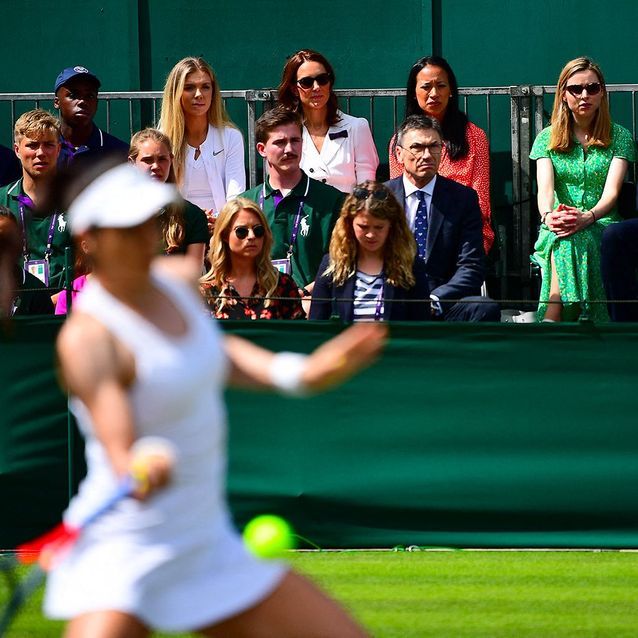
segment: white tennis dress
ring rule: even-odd
[[[225,500],[226,434],[223,394],[227,371],[219,330],[203,309],[195,291],[163,274],[153,273],[154,284],[174,301],[187,321],[187,333],[181,337],[168,336],[108,293],[95,279],[89,281],[74,307],[96,318],[134,354],[137,377],[129,392],[138,437],[150,435],[167,438],[176,448],[176,463],[172,484],[143,503],[128,497],[88,528],[71,551],[50,573],[45,600],[45,612],[49,617],[67,619],[92,611],[115,610],[133,614],[153,629],[168,631],[191,631],[215,623],[253,606],[274,589],[285,571],[281,564],[259,561],[248,554],[232,525]],[[86,440],[87,475],[65,514],[65,521],[72,524],[99,506],[118,484],[104,450],[95,437],[88,411],[78,399],[71,399],[71,406]]]

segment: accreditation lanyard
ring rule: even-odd
[[[33,208],[33,201],[27,196],[18,195],[20,219],[23,231],[23,255],[25,262],[28,262],[30,257],[28,244],[26,220],[25,219],[25,207]],[[47,237],[47,242],[44,257],[45,261],[49,262],[52,252],[52,246],[55,233],[55,226],[57,219],[57,212],[52,215]]]
[[[384,293],[385,277],[383,274],[381,275],[382,283],[381,288],[377,297],[374,320],[378,321],[382,320],[382,314],[384,299]]]
[[[299,204],[295,217],[286,258],[289,259],[292,257],[294,246],[296,242],[299,230],[303,208],[306,199],[309,191],[310,179],[306,175],[307,182],[304,194],[301,198]],[[260,196],[260,205],[263,211],[266,195],[266,188],[265,183],[262,186],[262,192]]]

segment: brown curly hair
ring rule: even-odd
[[[324,274],[331,275],[336,285],[341,285],[357,271],[358,246],[353,227],[353,220],[360,212],[366,212],[379,219],[390,221],[389,233],[384,246],[384,271],[386,279],[393,286],[408,289],[415,285],[413,263],[417,252],[416,243],[407,223],[405,212],[391,191],[383,184],[369,180],[357,186],[344,202],[340,215],[332,234],[329,249],[330,263]],[[374,193],[385,192],[385,198],[381,199],[369,195],[364,198],[358,197],[355,193],[359,194],[361,189]]]

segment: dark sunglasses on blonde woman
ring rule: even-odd
[[[331,75],[326,72],[313,76],[307,76],[297,79],[297,83],[301,88],[306,89],[311,89],[316,81],[319,86],[324,86],[328,84],[331,80]]]
[[[242,240],[247,238],[251,229],[255,238],[262,238],[265,234],[265,229],[263,225],[256,225],[251,228],[244,226],[239,226],[234,229],[235,234],[238,239]]]
[[[572,96],[576,97],[580,97],[585,90],[589,96],[591,96],[599,94],[602,88],[600,83],[594,82],[595,83],[581,84],[575,84],[567,85],[566,89]]]

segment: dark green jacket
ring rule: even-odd
[[[66,214],[59,213],[55,221],[49,268],[49,288],[58,290],[64,287],[65,248],[72,247],[72,238],[68,227]],[[39,260],[44,259],[52,216],[51,213],[41,213],[25,207],[25,221],[28,253],[31,260]],[[18,195],[24,195],[22,184],[22,177],[18,180],[0,189],[0,204],[10,209],[16,218],[21,228],[20,204],[17,200]],[[23,267],[23,257],[19,263]],[[73,258],[70,263],[73,265]]]

